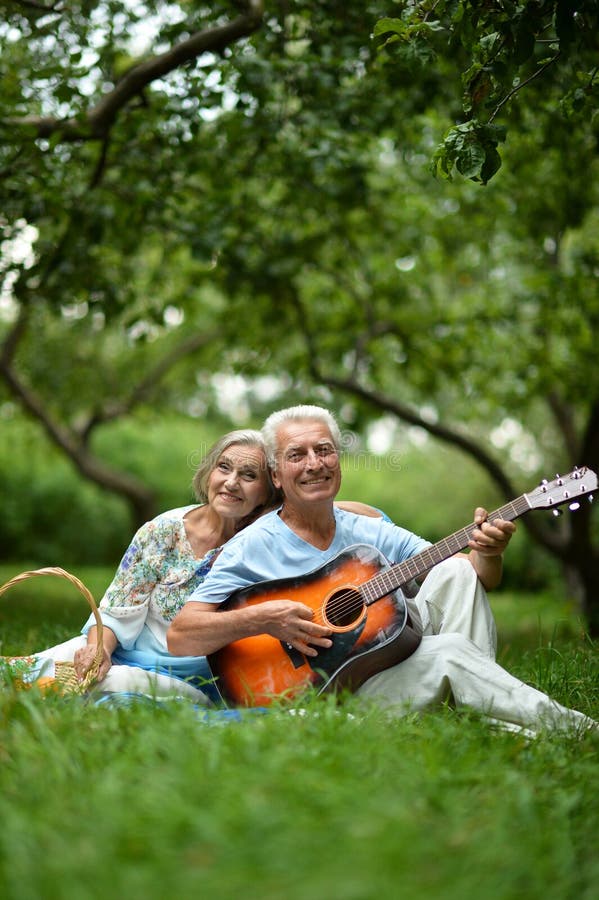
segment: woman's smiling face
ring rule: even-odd
[[[254,509],[267,501],[269,494],[269,476],[264,453],[261,448],[238,444],[233,444],[223,451],[209,477],[207,484],[208,504],[223,517],[242,518],[250,514]]]

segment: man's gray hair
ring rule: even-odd
[[[262,433],[268,462],[270,466],[274,468],[276,463],[277,443],[277,434],[280,427],[288,422],[317,421],[326,425],[330,432],[333,443],[338,453],[341,448],[341,435],[339,427],[333,414],[325,408],[313,405],[298,405],[273,412],[265,421],[262,427]]]

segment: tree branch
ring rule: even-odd
[[[149,84],[183,65],[192,61],[205,52],[220,53],[228,46],[238,40],[251,34],[260,27],[263,13],[263,0],[248,0],[244,5],[247,11],[229,23],[192,34],[190,37],[163,53],[142,61],[127,71],[110,92],[103,97],[82,119],[61,119],[51,116],[44,117],[30,116],[4,121],[12,127],[30,128],[36,138],[47,138],[57,132],[64,141],[81,141],[103,139],[109,132],[120,111]]]
[[[100,185],[105,170],[110,142],[110,138],[108,134],[102,141],[99,156],[93,173],[89,183],[89,189],[92,190]]]
[[[82,474],[100,486],[127,498],[133,508],[139,511],[138,519],[144,519],[152,516],[154,503],[154,492],[132,475],[120,472],[104,464],[88,452],[87,448],[80,444],[75,434],[52,419],[39,399],[19,378],[10,364],[3,358],[0,363],[0,370],[6,383],[23,408],[41,425],[51,441],[64,452]]]
[[[19,307],[19,313],[15,322],[14,326],[10,329],[3,342],[0,353],[0,371],[4,371],[4,367],[10,367],[20,341],[26,330],[28,319],[28,308],[23,303]]]
[[[492,123],[502,107],[519,91],[530,83],[535,79],[544,73],[544,71],[559,59],[560,54],[559,52],[549,60],[530,76],[526,79],[517,85],[505,95],[493,111],[488,120],[488,124]]]
[[[458,448],[477,462],[489,475],[507,501],[513,500],[518,493],[514,485],[492,456],[483,449],[479,442],[451,428],[424,418],[413,408],[372,388],[365,388],[354,375],[344,379],[325,374],[319,369],[317,341],[308,324],[309,318],[297,292],[293,292],[292,299],[297,318],[297,325],[305,341],[309,372],[315,383],[336,389],[365,401],[370,407],[390,413],[400,420],[419,427],[445,443]],[[538,520],[528,516],[523,524],[536,541],[563,561],[567,561],[571,536],[545,528]]]
[[[24,7],[25,9],[29,9],[46,14],[49,13],[59,13],[61,10],[61,3],[46,5],[40,2],[35,2],[35,0],[18,0],[18,5]]]
[[[63,426],[51,416],[40,398],[19,377],[12,364],[19,342],[25,333],[28,320],[28,309],[21,304],[19,316],[4,341],[0,353],[0,373],[12,394],[19,402],[22,408],[39,423],[52,443],[60,449],[86,478],[126,499],[134,513],[134,523],[135,527],[155,515],[155,492],[135,477],[126,472],[121,472],[105,464],[88,450],[88,441],[91,431],[98,425],[126,414],[142,401],[172,367],[184,356],[191,354],[214,339],[216,333],[199,332],[189,337],[163,357],[137,386],[132,391],[128,399],[91,417],[85,425],[77,430]]]
[[[139,383],[134,387],[129,396],[119,403],[113,403],[95,412],[78,432],[84,443],[88,441],[92,431],[99,425],[126,415],[141,403],[145,401],[166,374],[183,358],[191,355],[211,342],[218,336],[219,332],[215,330],[211,332],[197,332],[181,342],[162,358]]]
[[[452,446],[457,447],[476,461],[489,475],[507,501],[513,500],[519,494],[511,481],[494,459],[474,440],[452,429],[424,418],[412,408],[373,389],[367,389],[352,379],[341,379],[321,374],[313,364],[313,376],[320,383],[358,397],[377,409],[390,413],[399,419],[408,423],[422,428],[433,436]],[[526,517],[525,526],[529,532],[542,545],[562,559],[567,559],[567,540],[564,536],[544,528],[532,517]]]

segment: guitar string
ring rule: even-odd
[[[449,543],[449,538],[435,545],[436,552],[431,552],[434,548],[429,548],[416,556],[421,560],[426,560],[426,566],[418,565],[416,557],[410,558],[385,570],[379,572],[364,583],[335,593],[332,598],[321,605],[321,609],[327,610],[326,618],[330,621],[334,620],[335,616],[340,617],[356,614],[356,619],[364,606],[392,593],[404,584],[433,566],[446,557],[439,549],[442,544],[451,556],[455,550]],[[398,569],[405,569],[408,577],[402,578],[397,576]],[[325,614],[321,612],[321,618],[325,620]],[[438,554],[439,558],[435,559]]]
[[[326,619],[334,624],[334,619],[345,617],[355,612],[358,613],[362,610],[365,604],[361,597],[357,588],[350,588],[338,592],[334,596],[327,604],[326,600],[320,607],[321,613],[321,619],[325,620],[325,614],[321,611],[326,609]]]

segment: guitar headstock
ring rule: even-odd
[[[585,496],[592,500],[592,491],[597,489],[597,475],[587,467],[575,468],[569,475],[557,476],[551,483],[545,480],[533,491],[524,495],[531,509],[556,509],[564,504],[568,504],[571,509],[577,509],[579,505],[579,498]]]

